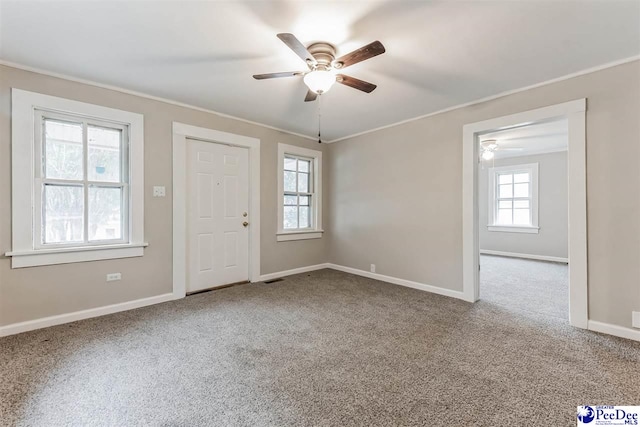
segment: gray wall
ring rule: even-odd
[[[640,60],[619,66],[436,115],[325,146],[324,172],[324,239],[276,243],[276,173],[277,141],[318,149],[318,143],[265,128],[211,114],[109,90],[0,66],[0,201],[0,253],[10,250],[11,231],[10,216],[10,86],[145,114],[145,236],[149,243],[145,257],[11,270],[9,258],[0,257],[0,325],[101,306],[171,292],[171,122],[176,121],[256,137],[262,140],[262,274],[329,261],[364,270],[376,262],[378,273],[456,290],[462,290],[462,128],[465,124],[581,98],[588,98],[587,125],[587,176],[589,275],[589,315],[592,320],[630,327],[631,310],[640,310],[640,173]],[[167,198],[152,199],[149,189],[154,185],[167,185]],[[104,283],[105,273],[122,271],[123,281]]]
[[[168,293],[172,290],[172,128],[173,121],[259,138],[261,142],[261,273],[266,274],[326,262],[326,238],[302,241],[276,242],[277,158],[277,143],[281,142],[321,150],[328,148],[313,141],[252,124],[162,102],[3,66],[0,66],[0,201],[0,322],[0,326],[65,313]],[[145,149],[145,238],[149,244],[144,257],[17,269],[10,269],[10,260],[3,255],[11,248],[10,89],[12,87],[140,113],[144,115]],[[166,198],[153,198],[151,188],[155,185],[167,186]],[[111,272],[122,272],[122,281],[105,283],[105,275]],[[327,158],[323,163],[325,170],[330,162]],[[330,200],[323,203],[326,211]]]
[[[558,152],[538,155],[525,156],[495,160],[492,164],[485,162],[485,169],[479,168],[478,190],[479,204],[479,229],[480,249],[523,254],[568,258],[568,223],[567,152]],[[487,231],[489,206],[488,193],[488,183],[489,167],[509,166],[530,163],[538,163],[538,181],[539,187],[538,220],[540,229],[538,234]]]
[[[630,327],[632,310],[640,310],[640,170],[640,61],[629,63],[469,106],[345,140],[331,145],[329,167],[330,183],[327,198],[330,203],[331,232],[329,258],[331,262],[368,271],[370,263],[376,263],[378,273],[455,290],[462,291],[462,128],[466,124],[582,98],[588,98],[587,125],[587,161],[589,317],[593,320]]]

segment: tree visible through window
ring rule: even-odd
[[[125,226],[127,209],[126,132],[126,127],[114,124],[102,123],[78,117],[42,112],[40,116],[42,129],[40,145],[41,153],[41,182],[36,197],[41,199],[40,220],[40,245],[77,245],[127,241],[128,237]]]
[[[311,210],[313,194],[312,165],[312,160],[294,156],[286,155],[284,159],[284,174],[283,227],[285,230],[300,229],[307,229],[312,227],[312,210]]]

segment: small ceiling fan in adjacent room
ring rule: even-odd
[[[500,147],[497,140],[493,139],[488,139],[480,142],[481,156],[482,160],[492,160],[495,156],[496,151],[523,151],[523,148],[510,148]]]
[[[328,42],[317,42],[305,47],[292,33],[281,33],[276,35],[307,64],[308,70],[303,71],[283,72],[253,75],[258,80],[274,78],[301,76],[309,89],[304,101],[307,102],[316,100],[318,96],[328,91],[335,82],[369,93],[373,91],[377,86],[373,84],[347,75],[336,73],[337,70],[341,70],[347,67],[379,55],[385,52],[385,48],[379,41],[375,41],[343,56],[336,58],[336,47]]]

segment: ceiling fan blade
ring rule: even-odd
[[[377,87],[376,85],[356,78],[341,74],[337,74],[336,77],[336,82],[343,84],[362,91],[368,93],[372,92]]]
[[[302,59],[311,69],[317,62],[311,53],[307,49],[293,34],[289,33],[280,33],[276,36],[282,41]]]
[[[378,41],[375,41],[354,51],[340,57],[333,62],[335,68],[342,69],[357,63],[371,58],[381,54],[386,51],[382,43]]]
[[[304,74],[304,72],[298,71],[294,72],[285,72],[273,73],[261,74],[253,75],[253,78],[259,80],[264,79],[277,78],[286,77],[290,77],[302,75]]]
[[[315,101],[317,98],[318,94],[314,92],[310,90],[309,90],[306,95],[305,99],[303,100],[306,102]]]

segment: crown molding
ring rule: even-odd
[[[329,144],[345,140],[397,126],[426,118],[458,109],[478,104],[533,89],[588,74],[639,60],[640,60],[640,54],[630,57],[593,67],[535,84],[503,92],[493,95],[443,109],[412,118],[353,134],[342,137],[330,141],[322,142]]]
[[[254,121],[208,109],[185,103],[132,90],[113,85],[105,84],[98,82],[73,76],[46,70],[0,59],[0,65],[13,68],[79,83],[114,91],[143,98],[161,102],[172,105],[207,113],[261,127],[308,139],[317,142],[317,137],[306,135]]]
[[[112,85],[105,84],[94,81],[71,76],[0,59],[0,65],[36,73],[102,88],[157,101],[181,107],[187,108],[262,127],[311,140],[317,141],[317,137],[299,133],[212,110],[128,89]],[[454,105],[440,110],[397,122],[323,142],[323,144],[329,144],[398,126],[458,109],[478,104],[566,80],[599,71],[639,60],[640,54],[593,67],[535,84],[507,91],[461,104]]]

